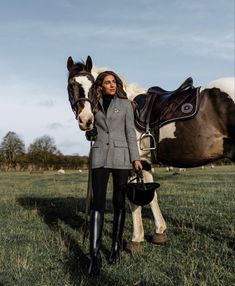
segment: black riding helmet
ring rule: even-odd
[[[136,171],[136,177],[129,181],[130,182],[126,184],[126,191],[129,201],[137,205],[143,206],[149,204],[153,199],[155,190],[161,185],[155,182],[144,183],[143,180],[143,176],[142,171]],[[134,184],[133,182],[134,180],[138,181]]]

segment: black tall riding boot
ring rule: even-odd
[[[104,218],[104,214],[99,211],[93,210],[91,211],[90,220],[90,264],[88,268],[88,274],[92,276],[95,276],[99,274],[101,266],[101,257],[99,252],[101,245],[102,231]]]
[[[109,263],[112,264],[117,263],[120,259],[120,252],[122,249],[122,241],[123,231],[125,220],[125,209],[119,209],[121,210],[114,211],[113,229],[112,240],[112,246],[111,253],[109,259]]]

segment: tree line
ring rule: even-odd
[[[21,138],[15,132],[9,131],[4,137],[0,145],[0,171],[11,171],[13,170],[18,171],[29,170],[27,171],[48,170],[59,170],[60,168],[67,169],[86,169],[88,166],[88,156],[70,155],[63,155],[57,148],[53,138],[47,135],[45,135],[34,140],[33,144],[30,144],[26,152],[25,144]],[[215,163],[217,165],[223,165],[232,163],[230,160],[225,158],[220,160]]]
[[[13,131],[9,131],[3,138],[0,147],[0,171],[11,171],[13,170],[18,171],[29,170],[27,171],[48,170],[57,170],[61,168],[66,169],[83,169],[87,168],[88,162],[88,156],[70,155],[63,155],[57,148],[55,142],[53,138],[47,135],[45,135],[35,139],[29,146],[27,150],[26,149],[24,141]]]

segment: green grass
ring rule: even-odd
[[[148,237],[153,234],[154,227],[151,210],[148,206],[143,207],[143,212],[146,240],[143,244],[144,248],[143,253],[133,255],[123,252],[121,264],[112,266],[107,263],[111,242],[112,218],[111,189],[111,181],[109,186],[101,255],[103,263],[102,271],[98,278],[94,279],[86,277],[86,267],[89,257],[89,250],[88,239],[83,243],[83,229],[85,218],[85,203],[87,183],[87,173],[71,172],[60,176],[51,172],[42,174],[16,173],[0,173],[0,286],[59,286],[92,285],[142,285],[151,286],[155,285],[206,286],[235,285],[234,257],[235,241],[234,219],[235,215],[235,166],[225,166],[212,169],[208,168],[201,170],[200,168],[190,169],[182,173],[167,172],[162,168],[156,169],[155,179],[162,185],[158,190],[160,206],[167,223],[167,232],[169,239],[169,243],[163,246],[152,245],[148,241]],[[130,240],[132,232],[132,221],[130,212],[127,205],[128,212],[125,227],[124,240]]]

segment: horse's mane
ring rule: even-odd
[[[126,91],[128,99],[132,101],[136,95],[137,95],[141,93],[145,93],[146,91],[146,89],[140,87],[135,83],[127,83],[124,76],[122,75],[120,75],[120,77],[123,82],[124,90]],[[110,69],[106,67],[99,67],[93,66],[92,71],[92,75],[93,75],[95,79],[100,73]]]
[[[77,75],[82,71],[84,70],[85,65],[84,61],[82,61],[78,62],[74,63],[74,64],[70,70],[69,73],[68,77],[69,79]]]

